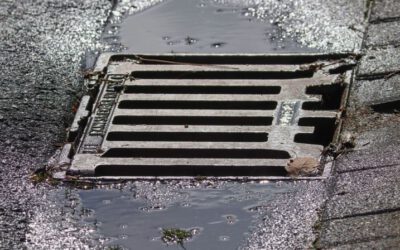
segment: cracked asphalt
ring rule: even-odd
[[[172,183],[141,182],[100,186],[88,191],[65,185],[33,184],[30,178],[32,172],[43,167],[64,141],[66,128],[70,125],[74,109],[82,90],[82,71],[91,67],[99,51],[120,51],[130,46],[122,39],[114,43],[100,38],[111,35],[118,37],[126,14],[134,14],[154,5],[161,1],[125,0],[111,2],[107,0],[67,0],[62,2],[54,0],[2,0],[0,6],[0,153],[0,249],[106,249],[112,245],[127,249],[137,242],[141,242],[141,249],[166,249],[157,237],[160,224],[200,228],[200,234],[187,244],[187,249],[201,249],[205,246],[209,249],[228,247],[244,249],[305,249],[309,248],[336,249],[394,249],[398,248],[400,233],[398,192],[399,188],[398,174],[400,161],[399,147],[398,82],[397,72],[400,53],[397,29],[400,17],[400,3],[393,0],[358,1],[264,0],[227,0],[214,2],[227,6],[237,6],[241,13],[272,24],[276,27],[269,35],[274,39],[290,39],[306,48],[329,52],[362,52],[366,54],[361,60],[351,91],[344,129],[356,136],[357,147],[353,152],[340,156],[335,163],[334,173],[328,181],[273,183],[176,182]],[[226,210],[230,205],[233,209],[227,214],[239,221],[218,240],[211,240],[212,235],[231,228],[223,223]],[[150,235],[136,236],[135,214],[144,220],[140,227]],[[190,216],[197,217],[204,208],[204,226],[199,219],[191,221]],[[379,111],[373,110],[375,104],[390,103]],[[121,222],[112,215],[125,216],[126,222]],[[157,215],[160,223],[148,223]],[[225,225],[214,228],[205,222]],[[252,213],[243,212],[243,208],[250,209]],[[210,207],[200,207],[209,201]],[[213,212],[219,219],[210,217]],[[187,217],[181,216],[181,212],[187,213]],[[129,210],[133,203],[136,209]],[[369,24],[363,22],[368,17]]]

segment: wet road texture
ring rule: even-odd
[[[92,66],[98,53],[106,51],[133,53],[138,52],[199,52],[216,53],[231,52],[268,53],[291,52],[355,52],[361,47],[366,1],[279,0],[202,0],[169,0],[165,1],[125,0],[111,2],[106,0],[40,0],[2,0],[0,4],[0,128],[0,249],[110,249],[114,246],[124,249],[164,249],[169,247],[160,240],[162,228],[180,227],[193,231],[195,236],[185,244],[186,249],[280,249],[306,248],[312,246],[316,236],[313,227],[318,220],[320,210],[327,197],[324,181],[296,182],[239,183],[215,181],[133,182],[97,186],[86,189],[64,184],[53,186],[47,183],[34,184],[30,177],[33,172],[46,166],[47,162],[63,143],[66,131],[72,119],[74,109],[82,91],[82,76],[84,71]]]

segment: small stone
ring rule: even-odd
[[[186,45],[192,45],[196,43],[197,41],[198,43],[198,39],[194,38],[188,36],[188,37],[185,38],[185,41]]]
[[[121,12],[117,11],[112,11],[112,13],[115,17],[119,17],[122,16]]]
[[[289,176],[293,177],[306,176],[313,176],[317,174],[318,173],[320,164],[319,161],[314,158],[310,157],[298,157],[290,160],[285,168],[289,175]]]
[[[213,48],[219,48],[227,44],[223,42],[218,42],[216,43],[212,43],[211,46]]]
[[[342,146],[344,146],[346,148],[354,148],[356,146],[355,143],[355,136],[352,134],[348,132],[344,132],[341,136],[341,142]]]

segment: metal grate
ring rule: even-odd
[[[104,63],[89,78],[93,98],[84,97],[70,132],[69,140],[76,146],[69,173],[87,176],[183,177],[204,176],[232,177],[247,176],[286,176],[285,167],[289,159],[299,157],[312,157],[318,159],[324,146],[334,140],[343,103],[342,97],[347,93],[345,87],[350,78],[343,55],[285,55],[279,56],[257,55],[134,55],[130,56],[117,55],[100,59]]]

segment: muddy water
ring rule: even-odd
[[[126,185],[120,190],[116,189],[105,190],[101,189],[80,192],[83,207],[91,211],[87,222],[95,225],[99,233],[108,239],[108,245],[124,247],[126,249],[164,249],[169,247],[160,240],[162,228],[180,228],[191,230],[195,234],[194,238],[184,244],[187,249],[235,249],[244,244],[247,234],[257,218],[257,206],[265,206],[278,195],[289,191],[289,187],[278,187],[273,184],[254,184],[198,182],[194,183],[184,182],[174,182],[169,185],[151,182],[139,182]]]
[[[119,35],[120,41],[127,49],[126,53],[161,53],[170,52],[174,53],[181,52],[204,53],[235,53],[300,52],[312,51],[301,46],[292,39],[281,36],[277,26],[266,21],[259,20],[246,14],[245,10],[234,5],[224,5],[218,4],[214,1],[202,0],[167,0],[162,3],[145,11],[129,17],[121,24]],[[112,40],[116,37],[105,37],[106,40]]]

